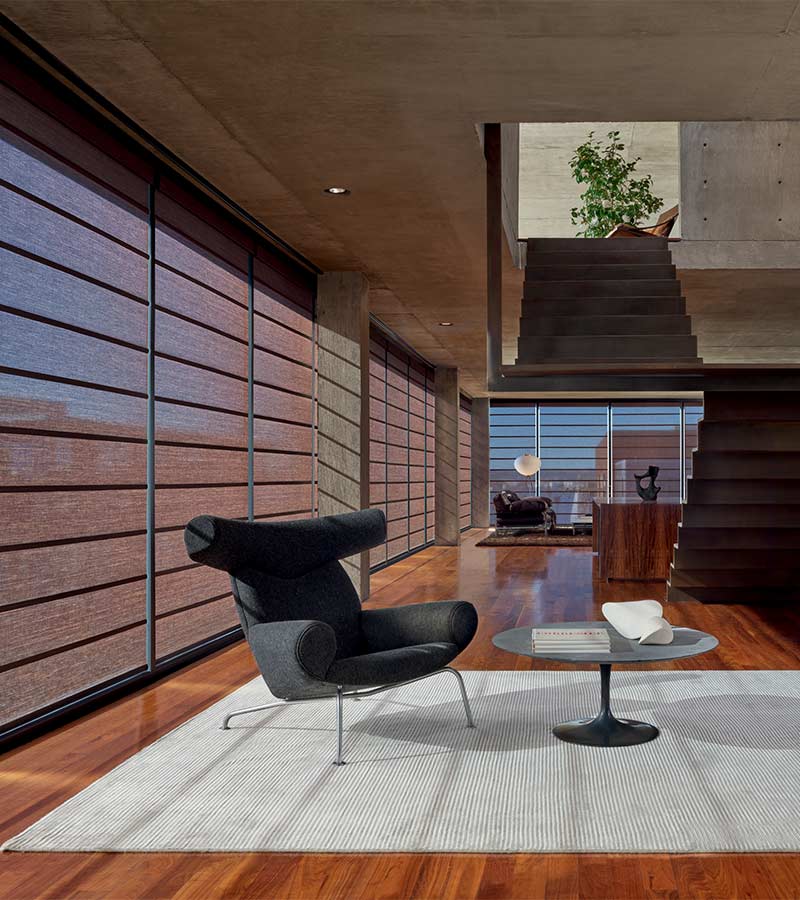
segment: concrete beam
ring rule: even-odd
[[[489,493],[490,462],[489,447],[489,398],[473,398],[472,405],[471,454],[471,518],[473,527],[488,528],[490,524]]]
[[[369,335],[368,282],[363,274],[356,272],[331,272],[318,277],[317,297],[318,385],[318,457],[319,515],[333,515],[369,508]],[[364,552],[342,561],[362,601],[369,596],[369,553]]]
[[[459,391],[458,370],[450,367],[436,367],[435,374],[436,408],[435,413],[435,483],[436,497],[435,520],[435,544],[440,545],[456,546],[460,544],[459,495]]]

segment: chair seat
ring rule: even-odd
[[[445,642],[435,642],[388,650],[339,659],[333,662],[326,675],[326,682],[353,687],[370,687],[402,682],[430,674],[447,665],[458,655],[459,650],[456,644]]]

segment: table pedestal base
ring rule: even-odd
[[[610,664],[600,664],[601,682],[601,709],[598,715],[592,719],[577,720],[559,724],[553,728],[553,734],[563,741],[592,746],[607,747],[628,746],[647,742],[659,736],[659,730],[653,725],[633,720],[616,719],[610,711]]]

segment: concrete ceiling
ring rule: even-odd
[[[0,0],[2,10],[103,94],[264,223],[325,270],[361,269],[371,278],[374,312],[433,362],[460,366],[464,388],[476,394],[485,390],[484,166],[474,124],[489,121],[666,121],[800,118],[800,14],[798,0],[673,0],[668,6],[631,0],[479,0],[475,2],[366,0],[230,0],[226,2],[115,0]],[[520,278],[508,262],[508,342],[512,355]],[[331,183],[350,187],[352,195],[338,199],[321,193]],[[439,328],[441,319],[456,322],[452,329]]]

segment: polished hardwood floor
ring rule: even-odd
[[[340,898],[348,900],[382,898],[689,898],[793,898],[800,896],[800,856],[787,854],[709,855],[537,855],[413,854],[313,855],[291,854],[4,854],[0,855],[0,898],[31,898],[199,898]],[[663,583],[592,583],[592,555],[588,548],[475,548],[480,531],[466,534],[461,549],[431,547],[374,575],[370,607],[458,597],[474,602],[481,613],[478,635],[457,663],[464,669],[524,669],[547,665],[500,651],[491,644],[492,634],[511,627],[551,621],[596,618],[604,600],[663,596]],[[151,742],[258,674],[246,646],[241,642],[140,691],[5,754],[0,760],[0,839],[5,840]],[[666,664],[664,668],[800,669],[800,614],[790,609],[684,603],[670,605],[668,614],[673,623],[697,627],[719,636],[719,649],[702,657]]]

